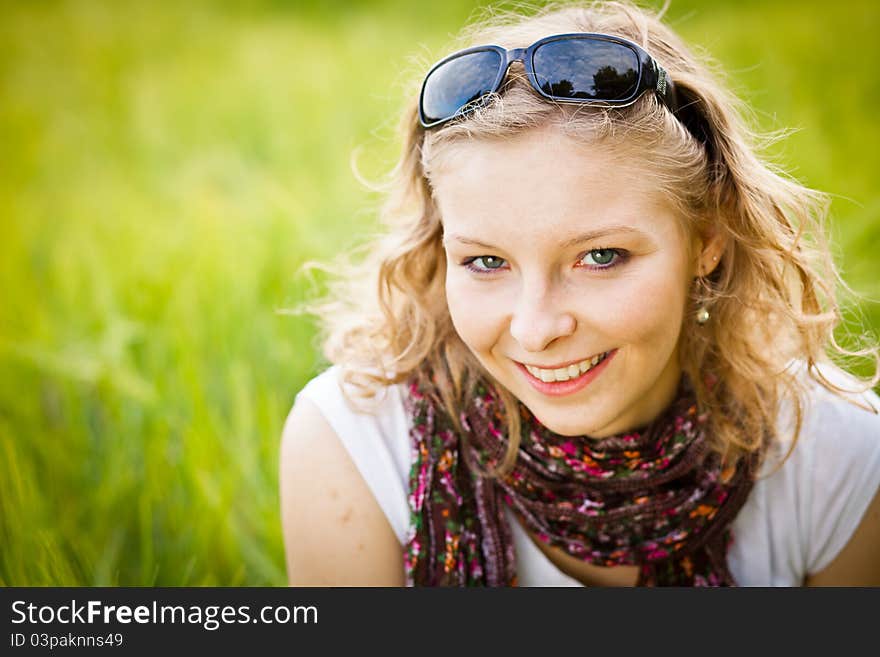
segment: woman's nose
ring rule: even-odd
[[[540,352],[550,346],[556,339],[573,334],[576,327],[576,320],[559,295],[553,295],[547,286],[529,291],[524,291],[513,310],[510,326],[510,332],[524,350],[531,352]]]

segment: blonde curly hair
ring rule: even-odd
[[[678,119],[651,94],[645,94],[634,106],[615,109],[555,104],[537,96],[522,75],[512,72],[497,98],[465,117],[426,132],[418,122],[417,93],[402,116],[403,152],[388,182],[382,216],[386,230],[366,246],[366,256],[357,263],[343,256],[330,268],[313,262],[306,265],[337,273],[326,298],[300,306],[318,318],[323,355],[342,369],[344,383],[356,391],[351,401],[361,405],[384,387],[432,370],[434,395],[455,421],[479,378],[490,377],[455,332],[446,303],[444,284],[446,268],[442,219],[432,196],[431,171],[438,158],[463,140],[498,138],[552,122],[574,139],[613,141],[615,147],[637,149],[690,230],[718,229],[728,240],[718,268],[694,285],[680,335],[680,366],[694,384],[699,407],[709,413],[712,447],[731,462],[759,448],[768,431],[773,438],[782,400],[790,401],[795,414],[789,454],[801,429],[807,377],[838,394],[844,393],[815,367],[835,357],[869,357],[874,363],[874,376],[860,382],[862,392],[877,384],[877,347],[849,350],[836,343],[833,331],[841,320],[838,293],[848,290],[837,271],[823,233],[829,197],[799,184],[757,156],[768,139],[749,129],[743,117],[748,110],[725,88],[708,57],[697,58],[661,18],[666,8],[656,13],[627,2],[598,2],[548,6],[532,14],[498,13],[464,31],[458,46],[493,43],[509,48],[524,47],[547,35],[570,32],[598,32],[620,36],[639,44],[664,67],[675,84],[680,108]],[[507,457],[491,475],[504,475],[514,463],[519,443],[517,399],[498,385],[511,440]],[[695,325],[698,306],[710,305],[713,321],[699,327]],[[808,377],[791,365],[805,364]]]

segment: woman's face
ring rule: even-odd
[[[529,408],[541,423],[558,434],[602,437],[641,427],[657,416],[673,399],[681,373],[677,347],[689,287],[696,272],[697,239],[687,237],[677,214],[651,186],[651,177],[627,159],[574,141],[552,128],[528,131],[510,140],[477,140],[453,146],[431,178],[442,219],[447,260],[446,293],[451,317],[459,336],[491,375]]]

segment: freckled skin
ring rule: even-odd
[[[652,186],[644,162],[573,141],[552,128],[528,131],[509,140],[482,140],[453,145],[431,180],[442,217],[447,258],[446,295],[451,317],[459,336],[489,373],[524,403],[545,426],[560,434],[602,437],[646,425],[672,401],[679,380],[678,343],[689,287],[695,277],[700,240],[686,234],[675,211]],[[600,375],[584,389],[561,398],[544,395],[532,387],[514,361],[536,365],[551,365],[589,357],[615,348],[619,351]],[[586,255],[591,249],[613,249],[628,251],[629,257],[607,270],[590,270],[600,261]],[[613,225],[627,228],[589,242],[565,247],[560,246],[566,237]],[[478,256],[495,256],[504,262],[480,260],[475,266],[485,270],[493,262],[497,268],[487,275],[470,272],[459,263]],[[461,243],[450,236],[461,235],[492,245],[491,249]]]

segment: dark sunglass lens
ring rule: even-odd
[[[489,50],[470,53],[453,59],[435,69],[426,80],[423,91],[421,108],[424,121],[428,124],[451,117],[463,107],[492,91],[492,87],[499,73],[501,65],[501,56],[498,52]]]
[[[600,40],[568,39],[549,42],[540,46],[534,54],[533,68],[540,87],[548,95],[560,98],[608,100],[629,100],[636,91],[639,74],[639,61],[635,52],[625,45]]]

